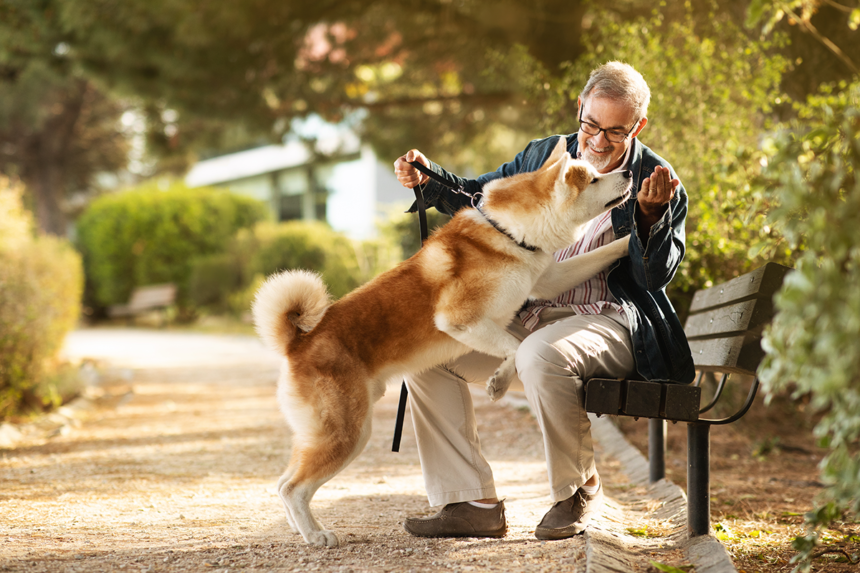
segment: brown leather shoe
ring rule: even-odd
[[[507,528],[503,501],[499,501],[496,507],[487,509],[477,507],[465,502],[447,504],[439,512],[432,516],[421,518],[407,518],[404,523],[405,530],[412,535],[420,537],[488,537],[499,538],[505,535]]]
[[[594,516],[601,508],[603,504],[603,490],[601,481],[597,492],[592,495],[585,494],[580,487],[571,497],[556,503],[547,513],[535,530],[535,537],[544,540],[555,540],[568,538],[583,532]]]

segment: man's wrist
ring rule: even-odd
[[[639,211],[641,222],[650,221],[651,224],[656,223],[665,214],[668,204],[662,204],[655,208],[646,208],[639,202]]]

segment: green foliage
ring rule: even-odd
[[[829,38],[821,33],[812,21],[812,17],[823,8],[838,8],[838,20],[847,17],[845,23],[850,30],[856,31],[860,22],[860,8],[841,5],[827,0],[784,0],[780,1],[766,0],[751,0],[747,9],[746,25],[751,28],[761,24],[763,36],[769,34],[784,17],[793,24],[799,24],[798,28],[809,34],[819,42],[845,65],[853,74],[860,74],[860,68],[851,56]]]
[[[93,202],[78,221],[78,243],[83,253],[88,285],[88,303],[98,307],[126,303],[133,287],[170,282],[178,286],[177,302],[180,308],[188,308],[192,262],[196,257],[222,252],[238,229],[249,227],[266,217],[266,206],[261,202],[220,190],[202,188],[190,189],[179,183],[174,183],[164,191],[156,184],[148,184],[129,191],[103,196]]]
[[[399,253],[387,239],[356,242],[333,230],[324,223],[311,221],[292,221],[283,223],[261,223],[252,228],[241,229],[222,252],[197,259],[192,263],[190,297],[195,305],[216,312],[227,310],[240,315],[249,311],[256,292],[265,277],[280,271],[290,269],[307,269],[320,273],[333,296],[340,297],[396,263]]]
[[[230,294],[242,287],[241,279],[242,273],[241,263],[232,252],[222,252],[197,258],[192,261],[189,283],[189,294],[190,302],[197,308],[207,307],[212,310],[225,310],[225,304]]]
[[[708,16],[709,26],[703,29],[689,5],[684,15],[663,16],[668,12],[655,12],[651,17],[622,22],[607,11],[594,18],[601,23],[589,30],[584,40],[590,51],[569,67],[559,82],[534,67],[529,80],[537,89],[534,96],[542,99],[548,112],[544,120],[547,131],[567,132],[576,127],[576,100],[591,70],[609,59],[626,61],[642,73],[651,88],[652,98],[648,113],[649,122],[638,138],[674,166],[691,199],[687,224],[687,257],[672,285],[673,297],[684,296],[762,265],[764,257],[748,253],[751,243],[776,241],[765,222],[765,210],[755,199],[752,179],[757,175],[762,154],[758,149],[760,134],[770,128],[766,114],[786,100],[779,90],[780,77],[786,66],[784,59],[771,53],[780,42],[754,42],[715,5]],[[769,253],[770,260],[783,260],[787,253]]]
[[[820,465],[822,480],[827,486],[819,508],[806,516],[810,529],[806,538],[797,538],[796,547],[801,550],[799,570],[809,571],[811,555],[821,529],[846,510],[857,513],[860,508],[860,369],[860,263],[860,180],[855,169],[860,163],[860,83],[827,89],[798,110],[800,118],[788,129],[765,142],[772,155],[763,176],[762,187],[775,205],[768,219],[787,239],[792,247],[805,249],[794,272],[790,273],[775,301],[778,313],[762,341],[767,355],[758,373],[769,395],[789,390],[798,395],[811,394],[811,406],[824,413],[814,432],[829,452]]]
[[[73,328],[79,313],[83,279],[80,257],[66,241],[50,237],[35,237],[32,233],[32,220],[20,206],[21,189],[11,186],[7,180],[0,178],[0,207],[8,208],[0,219],[0,419],[19,413],[28,407],[38,407],[60,399],[65,378],[53,362],[67,333]]]
[[[237,237],[236,248],[247,263],[242,267],[246,285],[256,275],[267,276],[276,272],[289,269],[305,269],[319,272],[333,295],[339,298],[362,283],[355,250],[351,241],[321,222],[292,221],[287,223],[258,225],[252,230],[240,232]]]

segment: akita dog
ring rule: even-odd
[[[478,208],[460,210],[447,224],[433,233],[419,253],[332,304],[325,286],[315,273],[291,270],[271,276],[259,289],[252,309],[256,328],[266,345],[285,356],[278,384],[278,401],[293,432],[291,461],[277,484],[289,523],[311,545],[336,546],[339,538],[317,521],[308,504],[319,487],[341,471],[363,450],[371,433],[372,406],[385,392],[387,382],[444,363],[473,350],[504,359],[486,386],[492,399],[503,397],[515,372],[514,356],[520,342],[505,329],[528,297],[550,299],[584,281],[627,253],[629,236],[558,264],[552,254],[578,240],[591,219],[625,201],[631,195],[630,173],[599,174],[590,164],[571,158],[563,136],[540,170],[493,181],[482,188],[483,202]]]

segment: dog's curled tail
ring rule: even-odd
[[[296,335],[298,331],[307,332],[313,329],[322,318],[330,304],[330,298],[324,283],[316,273],[300,270],[289,270],[270,276],[261,286],[257,292],[252,308],[255,327],[257,332],[266,345],[280,354],[285,355],[289,343]]]

